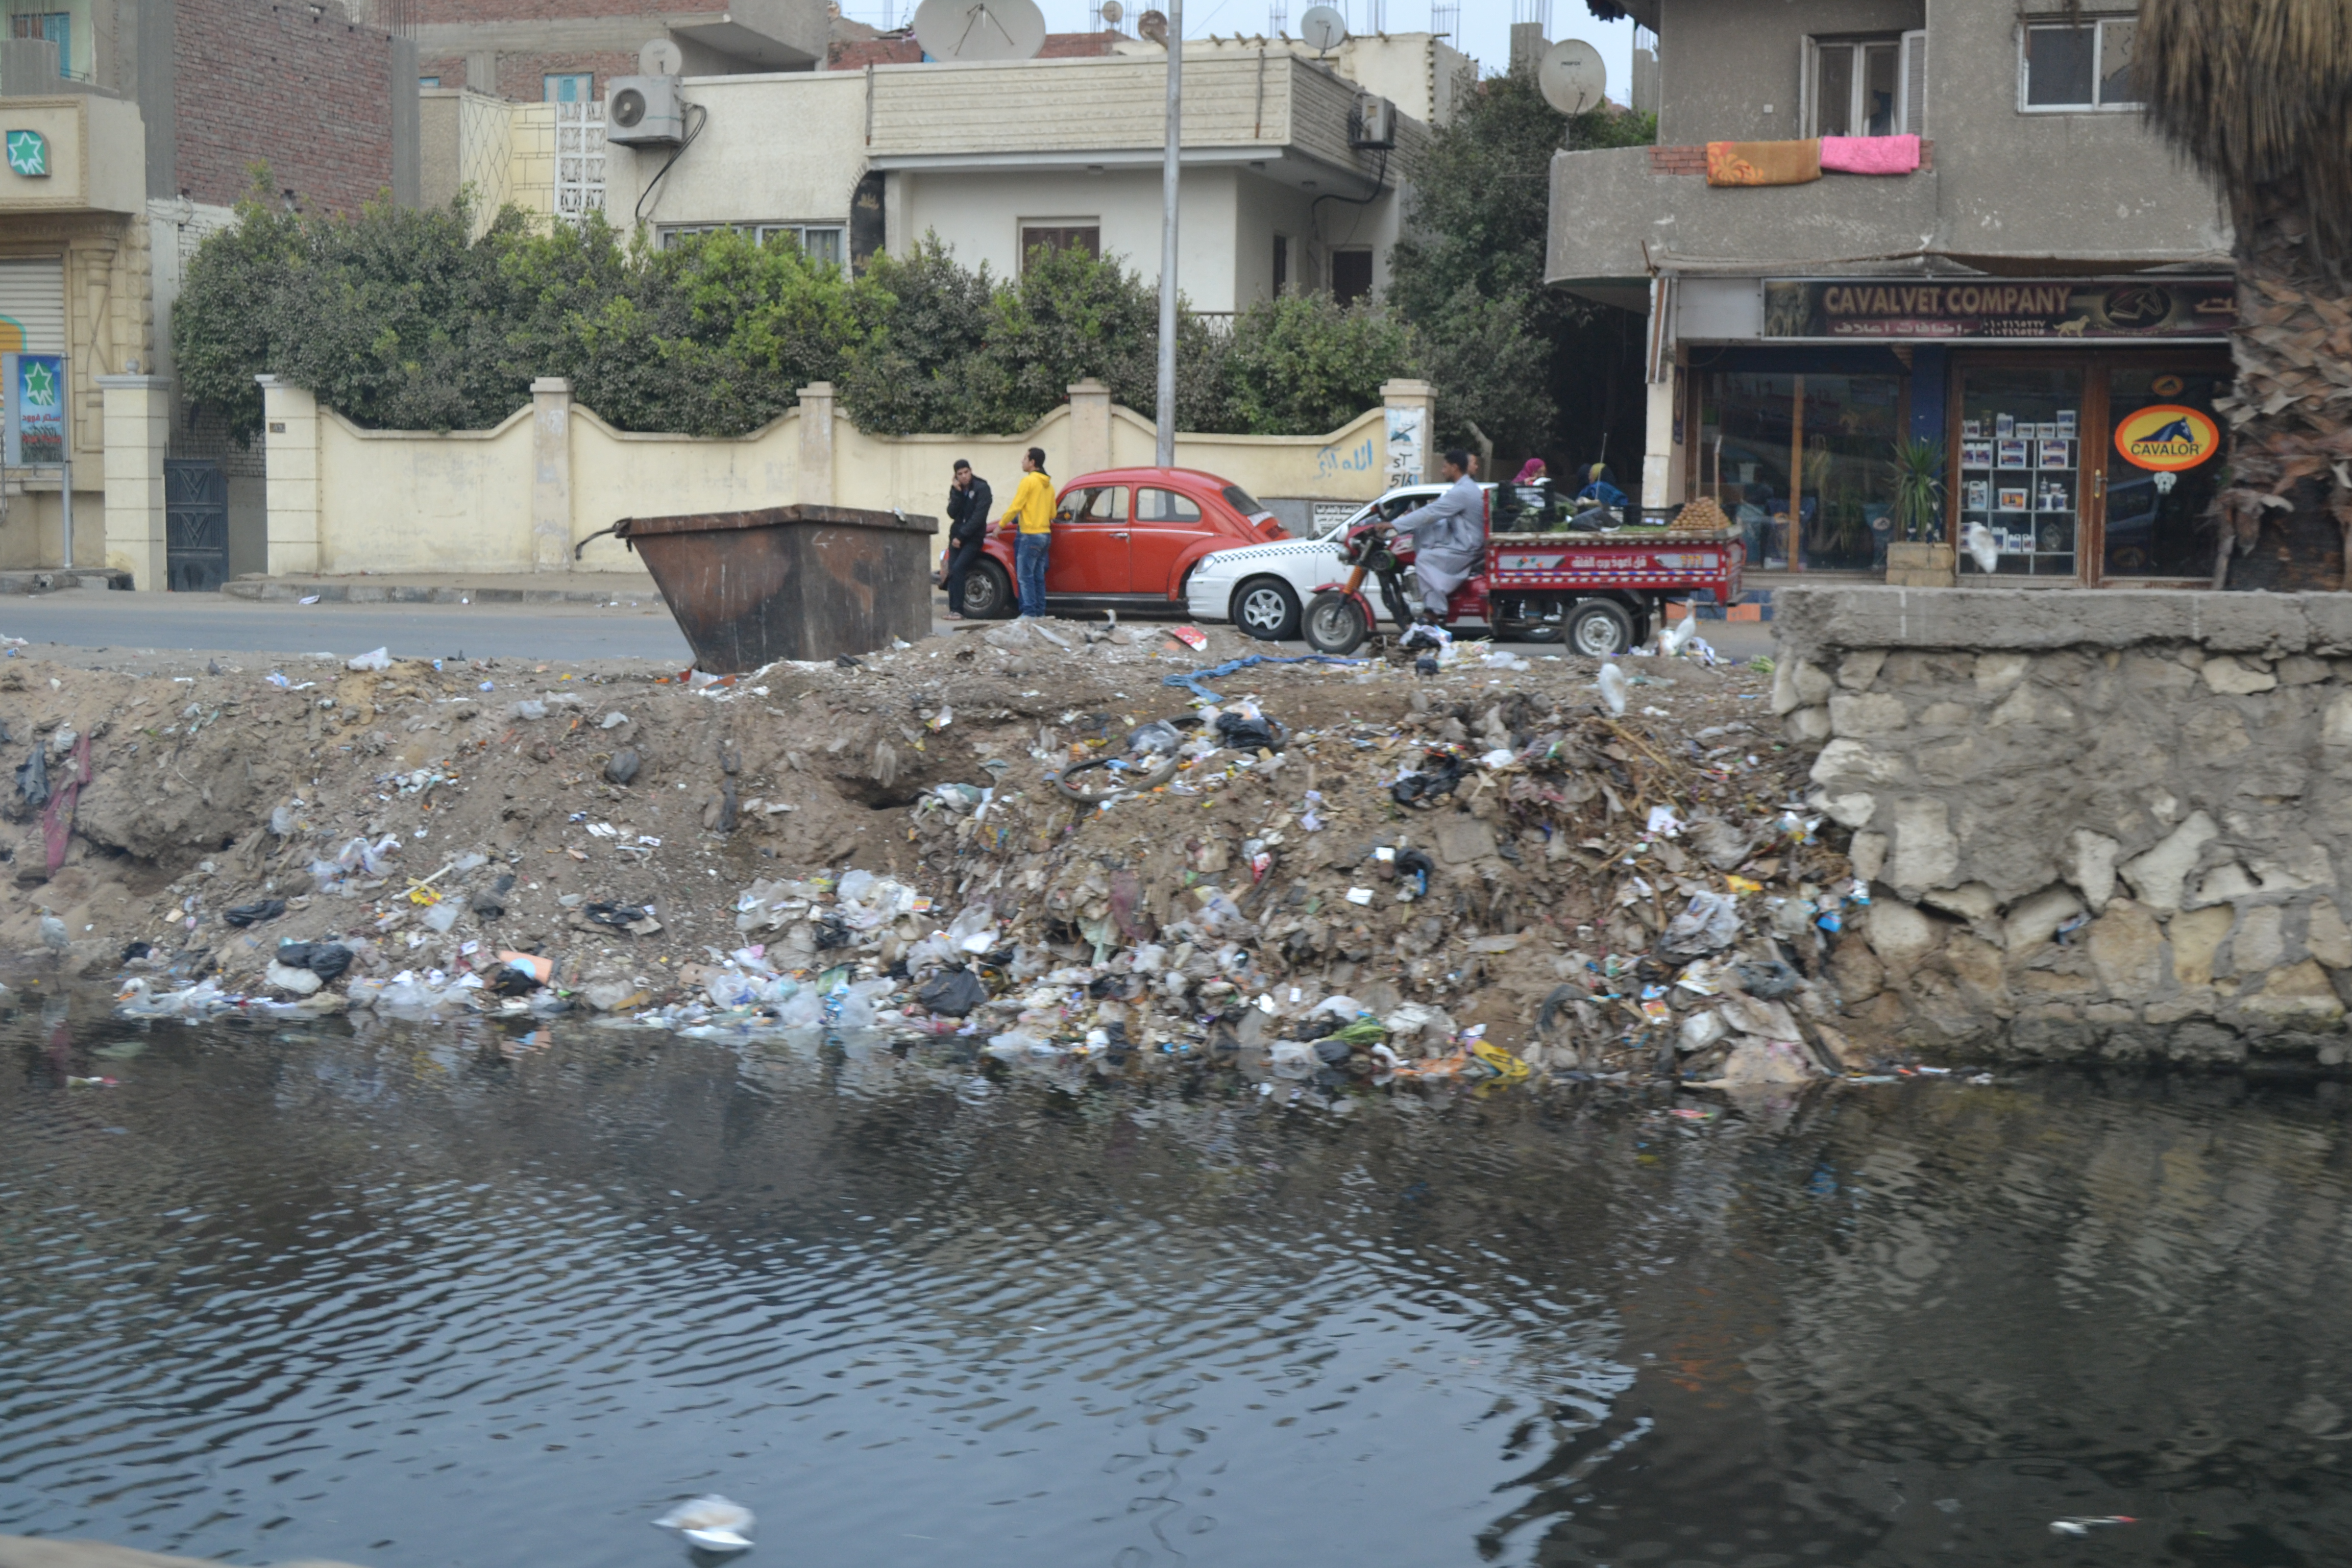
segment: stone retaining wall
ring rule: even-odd
[[[1794,741],[1817,747],[1813,804],[1851,835],[1853,868],[1874,884],[1874,907],[1835,942],[1829,963],[1853,1032],[1920,1048],[2053,1057],[2228,1061],[2256,1054],[2344,1065],[2346,1000],[2352,989],[2352,595],[1862,588],[1787,589],[1776,595],[1776,707]]]

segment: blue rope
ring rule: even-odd
[[[1289,665],[1315,663],[1353,668],[1369,661],[1318,654],[1296,657],[1255,655],[1231,660],[1218,666],[1164,677],[1163,686],[1185,688],[1204,700],[1223,701],[1223,696],[1202,684],[1203,680],[1226,677],[1250,667],[1264,664]]]

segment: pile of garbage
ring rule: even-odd
[[[358,658],[303,680],[232,669],[106,693],[116,705],[93,725],[88,675],[0,687],[0,722],[20,689],[51,773],[90,778],[66,864],[0,921],[0,942],[40,910],[75,964],[114,940],[127,1015],[191,1018],[231,1007],[427,1017],[593,1016],[602,1025],[751,1040],[818,1030],[929,1041],[1049,1071],[1136,1071],[1227,1062],[1265,1078],[1475,1080],[1659,1077],[1737,1087],[1863,1070],[1865,1054],[1841,1031],[1832,960],[1867,892],[1802,801],[1811,758],[1779,741],[1769,712],[1769,665],[1726,666],[1685,623],[1621,661],[1505,650],[1438,634],[1353,659],[1275,658],[1228,630],[1052,622],[973,629],[830,665],[782,665],[742,678]],[[94,763],[53,735],[100,735]],[[232,763],[222,715],[243,730]]]

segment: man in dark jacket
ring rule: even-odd
[[[947,510],[951,523],[948,533],[950,553],[945,576],[949,605],[946,619],[962,620],[964,586],[967,573],[981,558],[992,507],[991,486],[973,472],[968,461],[960,458],[955,464]]]

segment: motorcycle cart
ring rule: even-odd
[[[1497,639],[1563,643],[1570,651],[1591,657],[1622,654],[1649,637],[1666,602],[1707,591],[1722,605],[1737,602],[1744,564],[1744,545],[1737,531],[1679,531],[1661,527],[1595,531],[1488,534],[1486,563],[1449,596],[1446,624],[1482,623]],[[1382,523],[1369,521],[1351,530],[1339,552],[1349,570],[1346,580],[1319,586],[1302,617],[1305,640],[1319,653],[1350,653],[1378,631],[1378,617],[1364,587],[1370,577],[1399,631],[1411,623],[1419,600],[1404,579],[1413,552],[1394,547]]]

